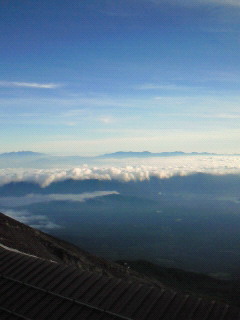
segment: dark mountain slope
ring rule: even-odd
[[[181,269],[163,267],[159,265],[151,263],[152,262],[141,260],[135,260],[133,261],[123,260],[118,262],[119,264],[124,265],[128,265],[131,269],[136,271],[147,276],[148,277],[153,278],[161,282],[164,286],[174,288],[174,290],[180,291],[191,294],[195,294],[202,297],[210,297],[215,300],[221,301],[233,305],[240,307],[240,303],[239,299],[240,293],[240,280],[223,280],[216,278],[214,278],[204,274],[181,270]]]
[[[82,319],[95,320],[99,319],[106,320],[116,319],[135,320],[149,320],[153,319],[166,320],[195,320],[199,319],[212,320],[240,320],[240,309],[211,299],[206,299],[195,295],[183,293],[165,287],[159,282],[151,280],[126,268],[93,256],[82,250],[72,245],[29,227],[0,213],[0,319],[26,319],[30,320],[57,319]]]
[[[30,227],[11,218],[1,213],[0,214],[0,245],[6,246],[17,250],[46,260],[50,260],[74,266],[81,270],[85,270],[92,271],[111,276],[117,277],[123,279],[133,279],[156,286],[161,286],[158,281],[148,279],[148,278],[117,264],[117,263],[110,262],[102,258],[92,255],[76,246],[64,241],[51,236],[45,233]]]

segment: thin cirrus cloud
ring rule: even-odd
[[[196,3],[203,4],[207,3],[206,4],[210,3],[223,6],[231,6],[240,7],[240,3],[239,0],[208,0],[198,1],[200,0],[196,1]],[[190,1],[187,1],[187,2],[191,2]],[[191,1],[192,2],[193,2],[195,1]]]
[[[106,117],[102,117],[98,118],[99,122],[105,124],[110,124],[114,122],[114,119],[112,117],[104,116]]]
[[[191,6],[209,5],[213,4],[214,5],[223,6],[227,6],[240,7],[240,3],[239,0],[180,0],[182,1],[176,0],[147,0],[154,4],[159,5],[164,4],[162,3],[167,3],[171,5]]]
[[[26,82],[18,82],[12,81],[14,82],[8,81],[0,81],[0,87],[20,87],[31,88],[48,89],[54,89],[60,86],[59,84],[53,83],[44,83]]]
[[[160,84],[148,83],[144,83],[146,84],[139,85],[135,87],[135,89],[140,90],[182,90],[197,89],[201,89],[204,87],[190,86],[186,86],[171,84]]]

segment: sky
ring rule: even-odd
[[[190,152],[240,153],[239,139],[240,135],[240,94],[239,90],[240,80],[240,4],[239,0],[73,0],[30,1],[0,0],[0,153],[23,150],[68,155],[94,155],[118,151],[140,151],[147,150],[153,152],[174,151],[178,150]]]

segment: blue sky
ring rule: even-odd
[[[20,1],[0,0],[0,133],[1,139],[0,152],[27,150],[59,154],[91,155],[122,150],[140,151],[145,150],[155,152],[181,150],[186,152],[191,151],[204,151],[224,153],[240,153],[239,141],[240,137],[240,85],[240,4],[239,0],[98,0],[68,2],[63,0],[39,1],[26,0]]]

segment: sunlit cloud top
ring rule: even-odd
[[[196,173],[204,173],[220,175],[225,174],[240,174],[240,156],[188,156],[184,157],[174,157],[143,159],[129,159],[110,161],[110,160],[95,166],[82,165],[77,167],[65,169],[63,168],[59,169],[55,168],[49,169],[0,169],[0,186],[12,182],[20,182],[24,181],[36,183],[42,187],[46,187],[54,182],[62,181],[70,179],[77,180],[86,180],[90,179],[107,180],[116,180],[125,182],[134,181],[138,181],[149,180],[152,176],[161,179],[169,178],[173,176],[183,176]]]

